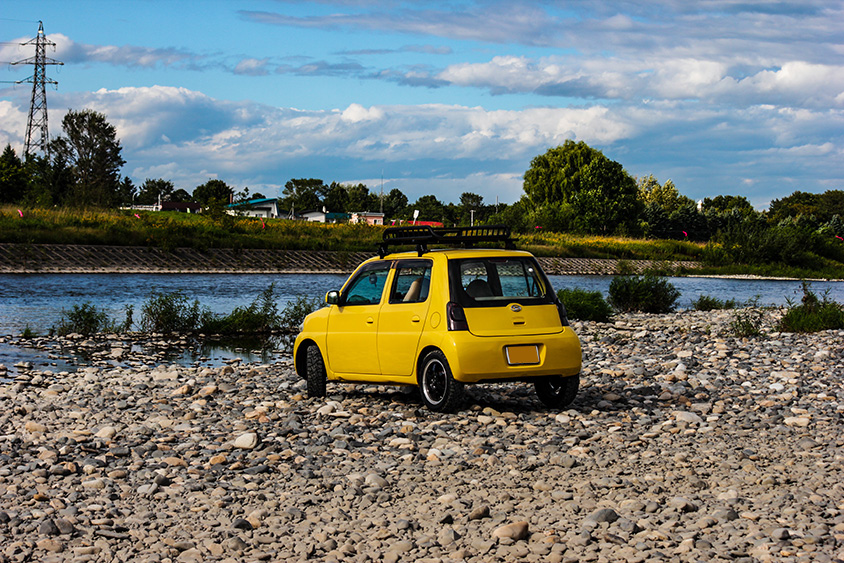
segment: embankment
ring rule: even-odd
[[[217,273],[349,273],[362,261],[372,256],[374,252],[349,252],[253,249],[209,249],[204,251],[188,248],[179,248],[169,251],[156,248],[130,246],[55,245],[0,244],[0,273]],[[539,257],[539,261],[547,274],[557,275],[617,274],[620,260],[601,259]],[[624,261],[636,272],[641,272],[653,263],[647,260]],[[670,262],[671,266],[683,266],[691,269],[698,265],[694,262]]]

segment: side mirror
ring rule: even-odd
[[[330,305],[335,305],[339,303],[340,295],[338,291],[332,290],[327,293],[325,297],[326,303]]]

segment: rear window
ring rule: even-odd
[[[491,257],[456,260],[450,263],[452,294],[461,305],[470,307],[477,306],[501,306],[514,302],[529,304],[548,303],[553,301],[552,290],[536,261],[526,257],[495,258]]]

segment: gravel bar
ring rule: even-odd
[[[444,416],[423,410],[416,395],[394,387],[329,384],[328,398],[309,401],[289,359],[269,365],[232,364],[217,368],[156,365],[139,355],[120,368],[104,364],[70,372],[26,371],[0,387],[0,561],[148,562],[251,561],[451,562],[840,561],[844,558],[844,408],[842,330],[805,335],[769,332],[779,311],[766,310],[767,335],[747,340],[731,336],[732,312],[683,312],[667,315],[622,314],[609,324],[577,323],[585,354],[581,392],[569,411],[546,412],[526,384],[505,384],[471,387],[459,413]]]

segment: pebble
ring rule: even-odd
[[[521,540],[527,538],[529,534],[529,523],[526,521],[521,521],[503,525],[495,529],[492,534],[492,538],[504,539]]]
[[[577,400],[563,412],[548,412],[523,383],[468,386],[458,413],[443,415],[424,410],[417,398],[394,387],[329,384],[327,399],[310,401],[289,357],[267,365],[232,363],[216,368],[170,365],[117,338],[39,339],[45,348],[85,344],[94,353],[102,344],[102,364],[59,373],[25,369],[24,376],[0,384],[0,560],[19,561],[435,561],[498,562],[521,561],[829,561],[844,555],[844,487],[840,479],[844,447],[844,331],[803,335],[770,333],[781,310],[765,310],[765,337],[739,339],[730,334],[731,312],[618,315],[611,323],[574,323],[583,347],[584,368]],[[123,366],[109,364],[120,349]]]
[[[234,448],[245,449],[253,449],[257,445],[258,441],[258,435],[253,432],[242,434],[235,439],[234,444]]]

